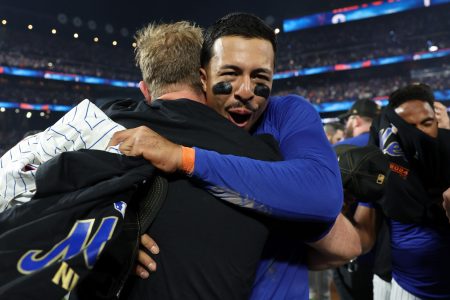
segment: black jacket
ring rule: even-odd
[[[42,165],[36,175],[37,192],[31,201],[23,205],[14,207],[0,214],[0,299],[60,299],[88,276],[97,264],[101,255],[102,259],[107,258],[110,264],[118,264],[123,268],[114,268],[116,273],[108,273],[102,280],[108,283],[107,291],[118,290],[123,283],[117,281],[126,279],[126,274],[133,264],[139,235],[138,218],[135,210],[130,209],[134,195],[152,178],[155,169],[143,159],[127,157],[102,151],[88,150],[63,153]],[[122,247],[114,247],[119,241]]]

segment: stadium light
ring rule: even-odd
[[[45,112],[40,112],[40,116],[43,117],[45,116]]]
[[[434,52],[438,50],[439,49],[437,45],[431,40],[427,40],[426,44],[427,44],[428,49],[430,52]]]
[[[54,36],[57,32],[57,30],[53,28],[51,31],[51,32]]]
[[[30,24],[26,27],[30,30],[34,29],[33,28],[33,25],[31,24]]]
[[[98,41],[99,43],[99,38],[98,37],[94,37],[93,40],[93,41],[97,43]]]
[[[4,19],[1,21],[2,25],[6,25],[7,24],[7,20],[5,19]]]
[[[5,112],[7,110],[3,107],[1,107],[0,110],[0,112]]]
[[[26,114],[26,118],[31,118],[32,116],[32,112],[27,112]]]
[[[78,33],[74,33],[73,36],[76,40],[79,36]]]
[[[434,45],[432,45],[429,47],[429,51],[432,52],[434,52],[438,50],[439,50],[438,46]]]
[[[280,29],[279,28],[275,28],[274,32],[276,33],[274,34],[279,34],[280,33]]]
[[[117,44],[117,41],[114,40],[112,43],[113,46],[117,46],[118,42]]]
[[[133,48],[136,48],[137,46],[136,42],[133,42],[132,45]]]

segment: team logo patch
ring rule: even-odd
[[[398,131],[398,130],[395,126],[391,124],[391,127],[385,128],[387,129],[382,129],[379,134],[380,142],[380,147],[383,153],[393,157],[404,157],[404,153],[395,137]]]
[[[94,233],[94,228],[95,219],[80,220],[76,221],[67,236],[49,250],[45,251],[41,249],[28,250],[19,260],[17,266],[18,271],[25,275],[38,271],[48,266],[61,261],[66,261],[78,255],[83,255],[86,267],[90,269],[94,266],[107,241],[111,238],[119,218],[113,216],[103,218]]]
[[[114,203],[114,208],[122,214],[122,216],[123,218],[126,210],[127,204],[125,202],[121,201]]]

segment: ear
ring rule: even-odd
[[[205,69],[204,68],[200,68],[199,73],[200,71],[200,76],[203,92],[206,93],[207,87],[206,89],[207,85],[207,74]]]
[[[145,99],[149,102],[151,102],[151,95],[147,85],[144,81],[140,81],[139,84],[139,88],[142,93],[143,94]]]

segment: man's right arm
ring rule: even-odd
[[[360,238],[356,229],[347,218],[340,214],[329,232],[321,239],[315,242],[307,243],[311,248],[307,253],[307,265],[310,270],[323,270],[337,267],[346,263],[360,255],[362,252]]]
[[[284,161],[269,162],[230,155],[225,155],[212,151],[195,148],[194,169],[192,176],[206,183],[206,187],[217,197],[230,203],[279,218],[303,221],[314,221],[332,224],[339,213],[342,205],[343,194],[341,180],[336,157],[327,140],[323,131],[320,118],[313,107],[301,100],[294,98],[282,112],[276,112],[278,121],[279,141]],[[162,171],[171,172],[183,169],[182,147],[171,142],[145,126],[116,133],[109,145],[120,145],[119,150],[126,155],[142,156]]]
[[[360,204],[359,204],[354,214],[353,219],[353,224],[359,236],[361,243],[362,250],[362,254],[369,252],[375,244],[377,231],[376,216],[376,208],[372,207]]]

